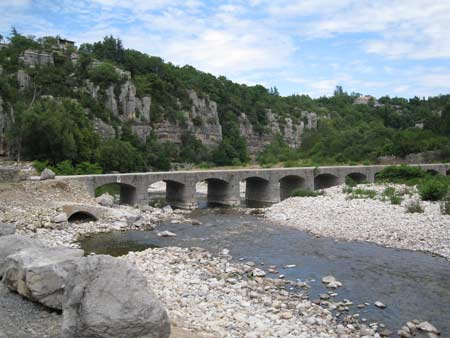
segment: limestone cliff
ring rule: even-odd
[[[268,124],[265,132],[260,133],[255,131],[252,125],[245,114],[243,112],[239,117],[240,129],[241,135],[246,137],[249,154],[254,157],[267,145],[271,143],[276,135],[281,135],[284,141],[292,148],[300,148],[302,136],[304,129],[315,129],[317,126],[317,113],[304,111],[301,113],[302,119],[299,123],[295,123],[292,118],[289,117],[282,119],[273,114],[269,108],[266,113]]]
[[[182,106],[178,101],[179,113],[186,118],[175,120],[166,118],[152,119],[152,111],[158,107],[152,107],[152,98],[148,96],[139,96],[130,72],[115,68],[119,78],[118,82],[101,86],[88,79],[83,79],[81,86],[72,88],[75,97],[80,91],[88,94],[110,111],[115,118],[114,127],[109,121],[94,118],[92,122],[94,128],[102,138],[107,139],[120,136],[122,122],[131,123],[131,127],[134,133],[144,142],[152,132],[160,141],[180,144],[183,133],[189,131],[211,150],[222,141],[222,127],[220,123],[217,103],[205,95],[189,89],[186,94],[191,104]],[[240,133],[247,141],[249,154],[254,158],[266,145],[272,142],[277,135],[281,135],[288,145],[294,148],[300,147],[302,135],[305,128],[311,129],[317,127],[317,115],[312,112],[301,112],[301,118],[294,120],[290,117],[280,117],[269,109],[265,111],[268,122],[264,132],[256,131],[244,112],[239,115]],[[15,75],[19,90],[24,92],[34,86],[30,75],[30,68],[52,66],[54,62],[52,54],[38,51],[27,50],[19,57],[22,67]],[[6,134],[7,125],[10,118],[5,109],[7,105],[0,99],[0,156],[7,153]],[[88,66],[92,68],[103,64],[95,60]],[[45,90],[40,90],[40,98],[46,97]],[[299,116],[298,112],[292,115]]]
[[[29,50],[25,50],[19,58],[19,60],[23,65],[27,67],[44,66],[54,65],[54,61],[53,56],[51,53],[33,50],[27,49]]]

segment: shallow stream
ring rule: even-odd
[[[178,246],[183,247],[202,247],[217,255],[226,247],[235,260],[255,261],[262,268],[271,265],[276,265],[280,274],[284,274],[286,279],[306,281],[311,285],[310,299],[317,299],[319,295],[328,291],[320,281],[323,276],[332,275],[344,285],[337,290],[336,300],[350,299],[354,304],[352,312],[360,313],[360,318],[385,324],[387,328],[395,332],[408,321],[415,319],[427,320],[441,330],[441,337],[450,337],[450,262],[440,257],[434,257],[430,254],[382,247],[374,244],[361,242],[343,242],[328,238],[319,238],[295,229],[273,224],[259,217],[245,214],[233,209],[199,209],[191,213],[191,217],[200,221],[202,225],[180,224],[162,224],[156,231],[134,232],[116,232],[96,235],[85,239],[81,244],[86,253],[94,252],[100,254],[123,255],[130,251],[137,251],[152,247]],[[157,237],[157,231],[169,230],[177,234],[176,237]],[[388,306],[384,309],[379,309],[372,305],[376,301],[380,301]],[[367,302],[371,305],[359,310],[356,305]],[[296,265],[291,268],[281,268],[286,265]],[[269,273],[268,277],[278,277]]]

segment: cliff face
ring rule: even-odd
[[[119,120],[123,122],[131,122],[131,127],[135,134],[144,142],[152,132],[162,142],[181,143],[181,137],[187,130],[210,149],[218,145],[222,140],[223,135],[219,117],[217,103],[211,100],[205,95],[201,95],[193,90],[188,90],[188,96],[191,102],[190,109],[182,108],[179,103],[180,112],[184,113],[185,119],[174,121],[167,119],[152,121],[152,98],[148,96],[140,97],[129,72],[116,68],[120,81],[105,88],[95,84],[89,80],[85,80],[80,88],[74,88],[74,92],[81,90],[104,105]],[[264,132],[257,132],[243,111],[239,117],[240,130],[241,134],[247,141],[249,154],[254,158],[267,144],[271,143],[278,134],[293,148],[300,148],[302,135],[305,128],[316,128],[317,122],[317,114],[310,112],[302,112],[300,121],[296,122],[290,118],[281,118],[268,109],[266,113],[268,123]],[[32,87],[32,81],[27,72],[27,68],[54,65],[52,54],[26,50],[20,58],[21,64],[26,66],[15,74],[20,92]],[[0,96],[0,155],[5,155],[8,147],[6,140],[6,131],[10,118],[6,111],[7,106]],[[116,137],[120,135],[120,125],[115,127],[102,120],[95,118],[92,122],[95,130],[105,139]],[[91,68],[102,63],[94,61]]]
[[[302,136],[304,129],[315,129],[317,126],[317,117],[316,113],[306,111],[302,112],[302,121],[299,123],[294,123],[291,118],[285,118],[283,121],[273,114],[271,110],[267,110],[266,114],[268,122],[267,131],[263,133],[256,132],[245,114],[241,114],[239,118],[241,136],[246,137],[249,154],[254,157],[267,145],[271,143],[277,135],[281,135],[284,141],[292,148],[300,148]]]

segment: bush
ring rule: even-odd
[[[353,190],[352,186],[346,185],[345,184],[342,190],[342,193],[350,194],[354,191]]]
[[[426,179],[418,185],[418,190],[422,200],[435,201],[441,200],[447,196],[448,192],[448,181],[443,177],[435,177],[437,176]]]
[[[391,204],[395,205],[399,205],[401,204],[403,200],[402,197],[401,197],[397,195],[394,195],[390,197],[390,200]]]
[[[40,174],[44,169],[49,167],[49,162],[47,161],[41,161],[35,160],[37,161],[33,161],[33,166],[38,173]]]
[[[419,200],[411,200],[406,206],[406,212],[409,213],[423,213],[424,211],[424,210]]]
[[[115,68],[112,64],[108,63],[104,63],[100,64],[91,68],[89,72],[89,76],[94,83],[106,86],[112,83],[115,83],[119,81],[119,76]]]
[[[74,166],[71,161],[68,160],[57,163],[55,166],[50,165],[48,161],[34,161],[33,164],[34,168],[40,173],[46,168],[51,169],[57,175],[77,175],[98,174],[102,174],[103,172],[101,167],[98,163],[82,162]]]
[[[425,171],[417,167],[410,166],[404,165],[398,166],[390,166],[385,168],[376,175],[377,181],[396,183],[414,184],[418,182],[422,178],[424,178],[427,174]]]
[[[140,152],[128,142],[115,139],[111,139],[103,142],[98,149],[98,157],[97,159],[103,169],[108,172],[114,171],[123,172],[139,172],[145,170],[145,164]]]
[[[347,186],[354,187],[359,184],[358,183],[358,182],[349,176],[348,175],[345,179],[345,183]]]
[[[323,194],[322,192],[318,191],[309,190],[305,189],[298,189],[294,191],[291,196],[294,197],[316,197]]]

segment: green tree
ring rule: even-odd
[[[145,163],[141,153],[128,142],[123,141],[116,139],[111,139],[101,143],[98,149],[97,160],[105,172],[117,171],[120,172],[136,172],[145,171]]]

